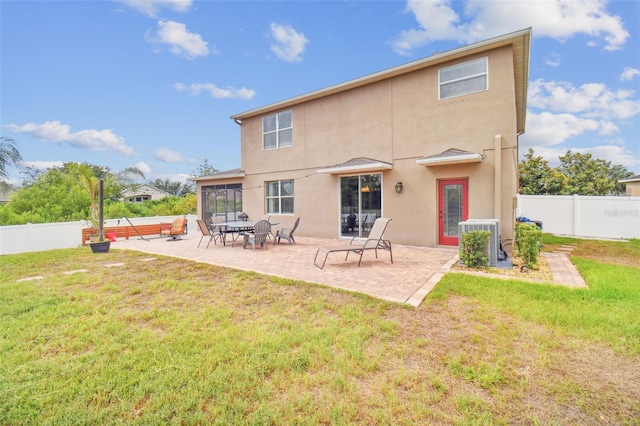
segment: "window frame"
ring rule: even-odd
[[[265,190],[264,196],[265,198],[265,214],[284,215],[293,215],[295,211],[295,183],[294,179],[282,179],[280,180],[266,181],[264,186]],[[282,184],[291,183],[291,195],[282,195]],[[283,212],[283,200],[291,200],[291,211]],[[277,183],[277,195],[268,195],[270,185],[276,183]],[[270,200],[277,200],[277,211],[270,210]]]
[[[262,138],[263,150],[271,150],[289,147],[293,145],[293,109],[289,109],[266,115],[262,117]],[[280,135],[286,131],[290,131],[291,133],[290,143],[284,145],[282,144]],[[265,120],[275,117],[275,128],[272,130],[265,130]],[[281,115],[288,114],[290,114],[290,126],[286,127],[281,127]],[[271,146],[267,147],[266,142],[266,135],[275,135],[275,146]]]
[[[484,92],[489,90],[489,69],[488,58],[487,56],[475,59],[440,68],[438,71],[438,100],[444,100],[476,93]],[[442,86],[447,85],[465,82],[484,75],[485,81],[485,87],[484,89],[469,91],[463,93],[459,93],[445,97],[442,94]],[[449,80],[445,82],[442,81],[442,72],[444,71],[467,66],[473,63],[478,63],[480,62],[484,62],[485,68],[484,72],[477,73],[466,75],[465,76]]]

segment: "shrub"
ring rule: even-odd
[[[489,258],[487,250],[491,233],[488,231],[469,231],[461,235],[461,243],[459,256],[466,266],[476,269],[488,266]]]
[[[539,246],[542,234],[542,231],[538,229],[536,225],[532,223],[524,222],[526,223],[517,223],[515,229],[516,254],[521,258],[526,266],[531,269],[537,269],[538,263]]]

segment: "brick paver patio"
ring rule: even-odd
[[[385,300],[418,306],[457,260],[457,247],[431,248],[393,244],[393,264],[391,264],[388,251],[379,251],[377,260],[373,251],[365,252],[361,266],[357,267],[358,257],[351,253],[345,262],[343,253],[331,253],[323,270],[312,264],[318,247],[348,244],[344,241],[303,237],[296,237],[296,245],[285,243],[273,245],[270,239],[268,248],[244,249],[241,243],[234,246],[211,243],[206,249],[207,239],[203,239],[201,246],[197,248],[201,233],[192,231],[177,241],[169,241],[165,238],[119,240],[111,244],[113,248],[130,249],[154,254],[171,256],[228,267],[314,283],[366,294]],[[586,286],[566,255],[553,253],[551,264],[555,283],[573,286]]]

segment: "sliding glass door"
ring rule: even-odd
[[[365,175],[340,177],[340,187],[341,195],[340,206],[341,228],[340,235],[351,237],[364,237],[368,236],[371,227],[376,218],[381,216],[381,174],[369,174]]]

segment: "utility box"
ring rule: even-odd
[[[467,232],[474,231],[488,231],[491,233],[488,246],[488,250],[489,266],[497,267],[498,263],[498,257],[500,246],[500,238],[499,231],[500,233],[499,219],[469,219],[466,221],[458,223],[459,249],[462,241],[462,235]]]

